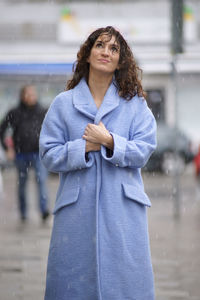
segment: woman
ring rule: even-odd
[[[44,121],[40,138],[40,153],[42,161],[49,170],[60,174],[60,182],[54,212],[54,222],[49,254],[45,300],[118,300],[133,299],[150,300],[154,299],[153,277],[149,246],[146,212],[146,207],[151,204],[144,190],[140,170],[147,162],[156,145],[156,126],[154,118],[143,97],[143,90],[137,74],[139,69],[136,65],[131,51],[121,34],[112,27],[98,29],[92,33],[81,47],[78,53],[78,58],[73,77],[68,83],[67,90],[56,97],[49,110]]]

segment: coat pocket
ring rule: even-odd
[[[59,210],[65,206],[67,206],[74,203],[78,200],[78,198],[80,187],[71,187],[67,186],[65,189],[64,187],[61,193],[58,197],[55,204],[53,212],[53,214],[56,214],[58,210]]]
[[[122,186],[125,196],[126,197],[142,205],[150,207],[151,205],[151,203],[148,197],[145,192],[141,189],[141,191],[139,188],[129,184],[123,183],[122,182]]]

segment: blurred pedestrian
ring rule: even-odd
[[[130,48],[120,33],[112,27],[98,29],[92,33],[81,47],[77,55],[78,59],[72,79],[68,82],[67,91],[58,95],[52,104],[45,118],[40,135],[40,154],[43,162],[49,170],[60,173],[60,185],[54,210],[54,221],[48,262],[45,300],[77,300],[110,299],[115,300],[134,299],[153,300],[154,296],[153,277],[149,246],[146,207],[151,205],[150,200],[145,193],[141,176],[141,168],[145,165],[156,146],[156,125],[155,120],[143,96],[143,90],[138,75],[139,69],[136,64]]]
[[[49,216],[46,184],[47,172],[41,163],[39,157],[39,136],[42,124],[46,111],[38,102],[36,88],[30,85],[22,87],[20,94],[20,100],[18,106],[10,110],[5,117],[0,126],[0,137],[3,148],[5,149],[9,160],[15,160],[18,173],[18,200],[20,215],[23,222],[27,217],[27,209],[26,190],[28,174],[31,167],[33,168],[35,172],[38,189],[39,206],[42,219],[45,220]],[[9,130],[9,136],[6,135]]]

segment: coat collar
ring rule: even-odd
[[[113,80],[109,87],[105,95],[102,103],[99,109],[97,109],[96,105],[93,98],[85,79],[82,79],[79,83],[73,90],[73,102],[74,106],[77,110],[85,115],[94,121],[95,125],[99,123],[103,117],[113,110],[119,105],[120,97],[119,97],[117,89]]]

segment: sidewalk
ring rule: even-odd
[[[156,300],[200,300],[200,215],[200,199],[198,200],[195,195],[195,185],[192,174],[188,173],[181,178],[182,193],[181,200],[181,219],[175,220],[173,216],[173,202],[171,194],[172,188],[172,179],[165,176],[149,174],[145,174],[144,178],[146,190],[150,197],[152,202],[152,208],[148,210],[149,214],[149,226],[151,243],[152,259],[155,275]],[[18,219],[17,209],[15,196],[16,180],[15,172],[12,168],[3,171],[4,195],[0,200],[0,300],[42,300],[44,292],[46,266],[52,222],[52,218],[45,224],[42,223],[37,209],[36,192],[33,174],[31,173],[28,189],[29,195],[29,207],[30,215],[27,224],[21,224]],[[51,207],[53,207],[58,181],[57,176],[49,176],[49,183]]]
[[[200,300],[200,212],[200,198],[197,200],[196,189],[193,174],[186,174],[181,180],[180,218],[177,221],[174,217],[174,201],[171,194],[173,180],[164,176],[152,178],[145,178],[147,194],[151,195],[152,207],[149,211],[149,225],[151,244],[152,260],[154,268],[156,293],[156,300]],[[156,180],[156,189],[155,187]]]

